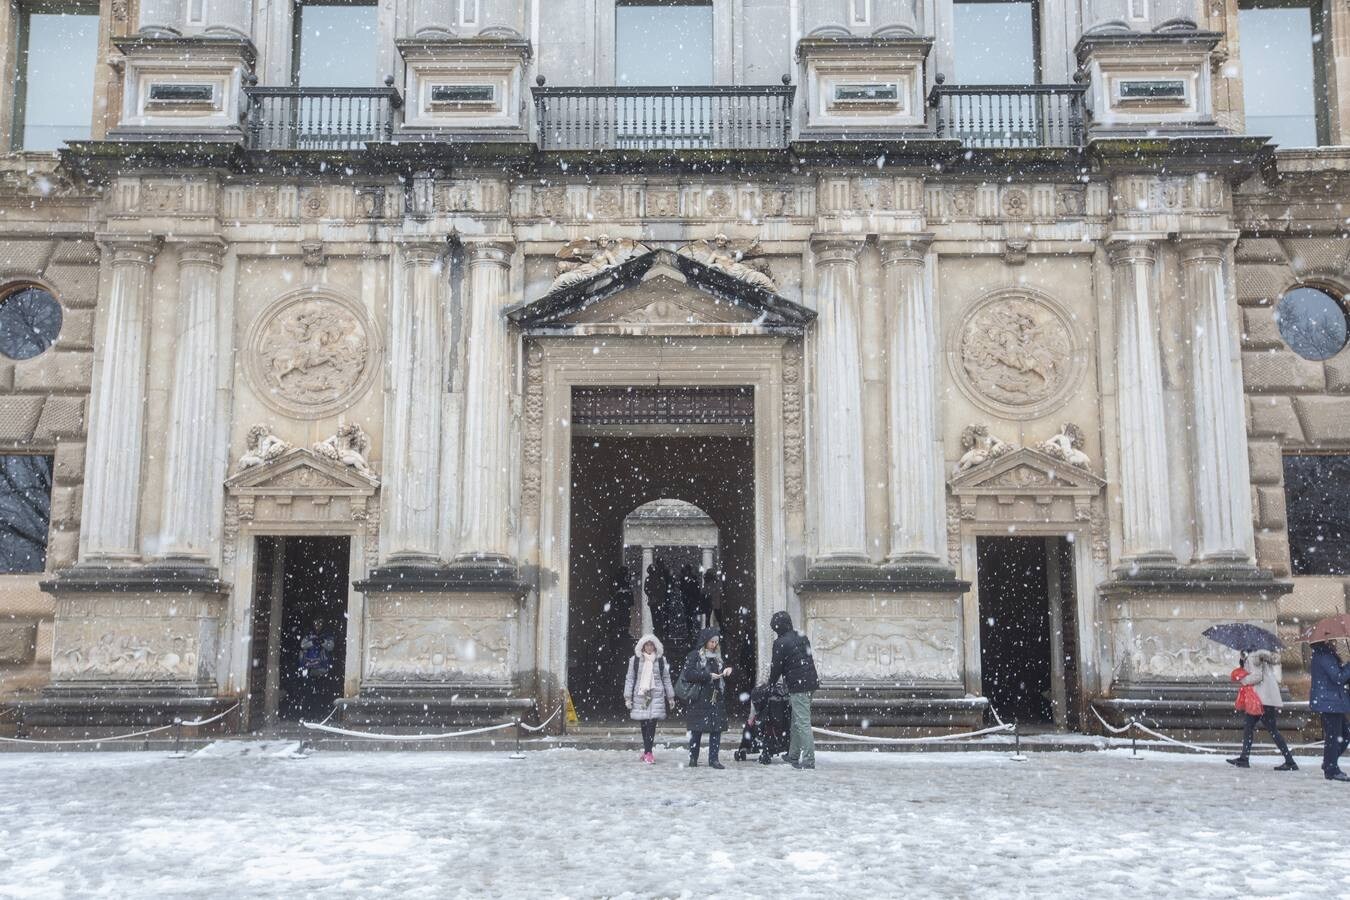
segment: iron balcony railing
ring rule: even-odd
[[[360,150],[370,141],[386,141],[392,138],[396,114],[402,105],[402,95],[393,86],[375,88],[246,87],[248,102],[247,134],[250,148],[261,150]]]
[[[929,103],[936,111],[936,137],[959,140],[964,146],[975,148],[1081,147],[1085,141],[1084,102],[1085,85],[1001,85],[979,86],[943,85],[940,80],[929,95]]]
[[[544,150],[755,150],[787,148],[791,135],[794,86],[788,84],[768,86],[626,87],[545,87],[542,75],[533,90],[540,147]]]

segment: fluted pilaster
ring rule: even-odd
[[[824,563],[859,563],[867,560],[864,490],[861,351],[859,336],[859,295],[858,256],[864,243],[860,237],[822,236],[811,241],[815,259],[817,314],[815,336],[814,419],[811,433],[814,441],[813,470],[817,561]]]
[[[207,560],[218,525],[215,519],[217,494],[222,490],[212,464],[217,445],[209,437],[217,427],[218,413],[219,282],[224,243],[218,239],[185,243],[179,249],[179,287],[173,380],[168,428],[164,444],[165,474],[161,512],[161,557]]]
[[[1136,562],[1169,562],[1175,559],[1171,513],[1166,427],[1158,311],[1156,301],[1156,246],[1152,240],[1115,241],[1109,246],[1117,311],[1117,390],[1123,518],[1123,557]]]
[[[1191,315],[1190,353],[1193,412],[1193,474],[1198,558],[1204,561],[1251,563],[1254,543],[1239,340],[1230,302],[1228,254],[1231,242],[1219,239],[1189,239],[1180,243],[1186,303]]]
[[[147,319],[151,273],[159,243],[146,238],[107,237],[100,242],[111,274],[105,310],[106,326],[91,398],[90,432],[86,448],[85,496],[81,530],[81,562],[127,560],[138,556],[137,537],[140,504],[148,334]]]
[[[882,240],[881,251],[887,310],[887,330],[889,417],[889,451],[890,563],[905,565],[946,565],[946,508],[943,448],[938,426],[937,383],[939,352],[937,309],[924,266],[932,235],[916,235]]]

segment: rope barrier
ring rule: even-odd
[[[1107,723],[1094,706],[1089,708],[1102,727],[1113,734],[1124,734],[1134,730],[1138,730],[1152,737],[1171,744],[1206,753],[1227,753],[1227,749],[1189,743],[1175,739],[1161,732],[1148,727],[1137,720],[1132,718],[1124,727],[1114,727]],[[1323,741],[1312,743],[1290,745],[1290,750],[1319,748],[1325,745]]]
[[[0,737],[0,742],[41,745],[90,744],[97,744],[131,739],[161,732],[172,729],[174,725],[166,725],[127,734],[96,738],[80,739],[52,739],[48,740],[5,737]]]
[[[516,727],[517,723],[513,721],[486,727],[456,732],[437,734],[393,734],[358,731],[331,726],[321,723],[314,723],[301,721],[301,725],[306,728],[345,736],[392,741],[425,741],[446,739],[474,735]]]
[[[895,738],[853,734],[814,727],[812,731],[819,734],[866,743],[889,744],[918,744],[950,741],[1012,731],[1015,726],[1003,724],[976,731],[947,735],[939,735],[911,738]]]
[[[241,703],[237,701],[234,705],[217,715],[206,719],[182,720],[175,723],[188,727],[199,727],[205,725],[211,724],[222,719],[240,707]]]
[[[538,726],[532,726],[521,722],[520,727],[525,730],[531,732],[539,732],[545,730],[552,721],[557,718],[564,708],[560,705],[550,717]]]
[[[1095,707],[1089,705],[1089,708],[1102,726],[1108,731],[1114,734],[1122,734],[1130,731],[1133,727],[1135,723],[1132,718],[1124,727],[1113,727],[1102,717]]]
[[[1147,734],[1156,738],[1175,745],[1180,746],[1200,752],[1211,753],[1223,753],[1227,751],[1221,749],[1192,744],[1177,740],[1160,732],[1154,730],[1134,720],[1132,724],[1139,730]]]

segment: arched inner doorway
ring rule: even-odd
[[[625,423],[622,415],[589,419],[574,406],[569,570],[568,689],[582,720],[609,721],[623,719],[622,686],[627,659],[633,653],[635,616],[643,615],[644,556],[663,559],[671,571],[671,591],[681,596],[680,574],[686,563],[694,574],[710,566],[720,570],[724,654],[736,672],[732,685],[737,694],[750,690],[755,675],[755,550],[753,421],[735,422],[717,414],[701,424]],[[693,642],[688,626],[663,634],[672,671],[677,672]],[[717,399],[712,391],[706,398],[688,397],[694,408]],[[618,578],[621,567],[627,567],[631,577],[625,588]]]

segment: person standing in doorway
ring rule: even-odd
[[[716,569],[708,569],[703,575],[703,591],[704,607],[707,612],[705,627],[712,627],[725,628],[722,607],[722,579]]]
[[[791,710],[791,723],[788,759],[795,769],[811,769],[815,768],[814,747],[811,720],[811,702],[813,692],[818,689],[819,681],[809,641],[806,636],[795,631],[790,615],[784,610],[773,614],[770,624],[777,637],[774,643],[768,684],[772,686],[782,679],[788,692]]]
[[[674,702],[674,690],[662,643],[655,635],[647,634],[638,639],[633,657],[629,660],[624,689],[624,701],[632,719],[640,723],[643,746],[641,761],[647,764],[654,764],[653,749],[657,723],[666,718]]]
[[[691,564],[686,563],[682,566],[679,579],[679,590],[688,633],[692,635],[699,633],[702,629],[708,626],[704,619],[703,609],[704,605],[700,580],[696,571]]]
[[[668,642],[670,637],[667,616],[669,609],[667,601],[667,584],[661,576],[657,562],[648,565],[643,586],[652,620],[654,633]]]
[[[1327,780],[1350,782],[1350,777],[1340,769],[1339,758],[1350,743],[1350,695],[1347,691],[1347,683],[1350,679],[1350,663],[1343,664],[1332,641],[1312,643],[1312,657],[1310,665],[1310,687],[1309,710],[1320,715],[1324,742],[1322,769]]]
[[[689,767],[697,767],[703,734],[708,734],[708,767],[720,770],[725,768],[719,761],[721,736],[727,726],[727,716],[725,704],[725,684],[733,669],[724,663],[720,645],[720,636],[716,628],[703,629],[699,636],[699,646],[688,653],[680,677],[695,690],[686,715],[686,722],[689,733]]]
[[[1277,719],[1279,711],[1283,704],[1280,687],[1280,674],[1277,657],[1272,651],[1257,650],[1241,656],[1238,669],[1234,670],[1234,679],[1244,688],[1250,688],[1261,705],[1260,714],[1244,708],[1244,725],[1242,749],[1238,757],[1227,760],[1229,764],[1242,768],[1250,768],[1249,757],[1256,727],[1259,722],[1271,735],[1277,747],[1283,755],[1285,762],[1274,768],[1278,771],[1297,771],[1298,767],[1284,739],[1279,733]]]

